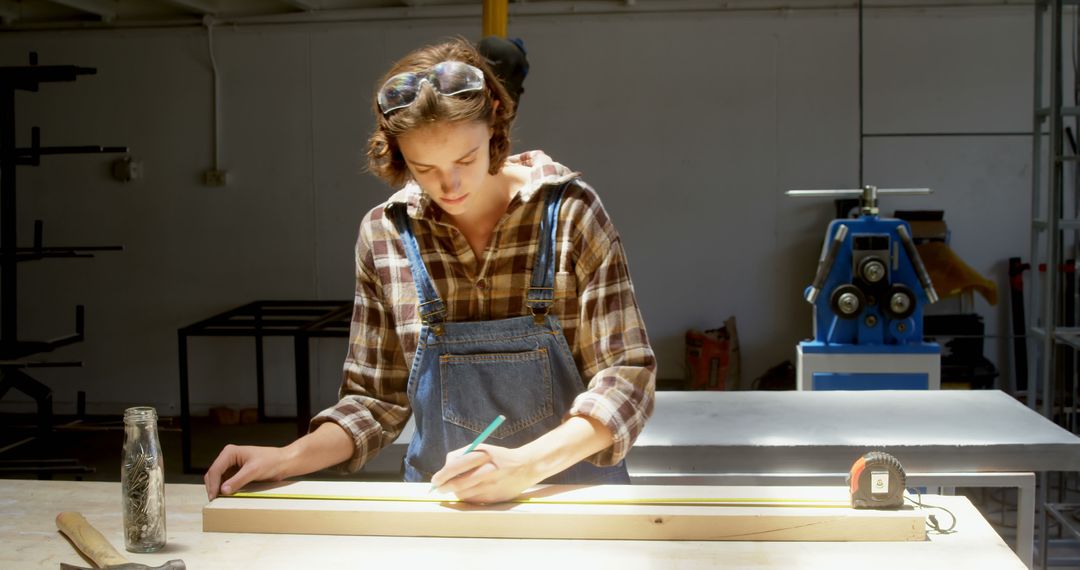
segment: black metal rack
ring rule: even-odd
[[[84,306],[75,307],[75,333],[57,339],[42,341],[20,340],[18,332],[18,264],[52,258],[93,257],[93,252],[122,250],[122,246],[44,246],[44,226],[41,220],[35,220],[32,247],[18,247],[17,222],[16,166],[40,166],[42,156],[69,154],[108,153],[127,153],[127,147],[79,146],[41,146],[41,133],[39,127],[33,127],[30,147],[16,147],[15,91],[38,92],[41,83],[75,81],[79,76],[96,74],[96,69],[69,65],[53,66],[38,66],[36,54],[31,54],[29,66],[0,67],[0,399],[13,388],[36,400],[39,434],[44,435],[51,431],[53,422],[51,389],[25,372],[29,368],[47,368],[81,366],[81,362],[65,362],[29,360],[34,357],[84,340]]]
[[[255,337],[255,347],[258,420],[266,420],[265,405],[263,337],[293,337],[296,398],[296,423],[298,436],[305,434],[311,417],[309,354],[309,342],[310,338],[349,337],[353,301],[280,301],[255,301],[210,317],[178,330],[183,470],[186,474],[206,470],[192,466],[192,445],[188,361],[188,338],[195,336]]]

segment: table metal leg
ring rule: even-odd
[[[1048,488],[1049,478],[1048,473],[1044,472],[1039,474],[1039,486],[1037,491],[1038,497],[1036,505],[1039,521],[1039,568],[1045,570],[1047,567],[1049,540],[1049,517],[1046,508],[1046,504],[1048,501]]]
[[[255,332],[254,336],[255,346],[256,371],[257,393],[257,418],[260,423],[266,421],[265,394],[264,348],[264,337],[262,334],[262,309],[256,311],[254,322],[255,322]]]
[[[1036,492],[1035,477],[1033,473],[1028,473],[1024,479],[1018,482],[1017,525],[1017,555],[1028,568],[1033,568],[1034,526],[1036,510],[1035,497]]]
[[[266,420],[265,393],[264,352],[264,337],[259,333],[254,336],[255,342],[256,376],[257,388],[257,417],[259,422],[263,422]]]
[[[185,474],[195,472],[192,468],[192,441],[189,394],[188,362],[187,345],[187,335],[182,332],[178,332],[178,359],[180,380],[181,426],[182,454],[183,471]]]
[[[299,334],[294,337],[294,351],[296,386],[296,403],[297,409],[296,418],[298,438],[306,434],[311,417],[310,392],[309,347],[309,336]]]

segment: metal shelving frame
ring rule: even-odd
[[[1064,105],[1063,60],[1065,5],[1077,6],[1077,0],[1034,0],[1034,107],[1032,137],[1031,252],[1032,269],[1031,305],[1033,309],[1028,338],[1033,345],[1035,358],[1031,360],[1026,396],[1027,406],[1076,433],[1077,379],[1075,365],[1080,347],[1080,327],[1072,325],[1078,315],[1065,313],[1064,309],[1075,312],[1075,304],[1063,298],[1062,277],[1073,280],[1065,290],[1075,290],[1077,272],[1066,266],[1066,250],[1080,253],[1080,217],[1076,214],[1080,201],[1080,185],[1075,188],[1073,197],[1066,197],[1065,169],[1067,164],[1075,165],[1080,158],[1075,151],[1065,153],[1066,119],[1080,117],[1080,107]],[[1080,505],[1049,501],[1049,473],[1039,473],[1037,504],[1040,508],[1038,566],[1047,569],[1048,563],[1063,562],[1074,563],[1076,560],[1048,560],[1050,518],[1079,540],[1080,528],[1068,521],[1072,512],[1080,509]],[[1054,400],[1062,381],[1072,388],[1072,402],[1062,402],[1071,409],[1058,410]],[[1045,69],[1046,49],[1049,49],[1049,70]],[[1072,214],[1066,215],[1067,198],[1071,203]],[[1051,39],[1046,43],[1047,25]]]
[[[16,166],[41,166],[41,157],[57,155],[127,153],[127,146],[42,146],[40,128],[31,128],[31,146],[21,147],[16,146],[16,92],[37,92],[43,83],[76,81],[80,76],[95,74],[97,69],[70,65],[38,66],[36,53],[31,53],[29,66],[0,66],[0,400],[12,390],[23,393],[35,401],[37,412],[37,435],[0,448],[1,454],[38,438],[48,437],[53,431],[53,393],[51,388],[31,375],[28,370],[80,366],[82,362],[35,360],[55,350],[84,340],[84,308],[80,304],[75,307],[75,333],[57,339],[41,341],[20,339],[18,313],[18,268],[21,263],[57,258],[93,257],[95,252],[123,250],[121,246],[74,246],[44,247],[44,223],[40,220],[35,221],[32,247],[20,247],[18,242]],[[46,461],[35,462],[0,460],[0,470],[7,472],[36,472],[43,478],[57,472],[74,472],[69,460],[63,460],[64,465]]]

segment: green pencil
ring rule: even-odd
[[[465,450],[462,455],[467,454],[473,451],[491,435],[505,420],[505,416],[500,414],[481,432]],[[434,482],[429,490],[430,492],[436,489]]]

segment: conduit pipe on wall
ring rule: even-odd
[[[213,39],[214,28],[217,23],[213,17],[208,15],[203,17],[203,23],[207,31],[207,43],[209,60],[211,65],[213,106],[212,115],[212,142],[213,160],[211,168],[203,173],[203,184],[209,186],[222,186],[226,184],[226,173],[221,167],[221,103],[219,70],[217,64]]]
[[[483,0],[482,31],[482,36],[494,36],[505,38],[507,34],[508,22],[508,0]]]

